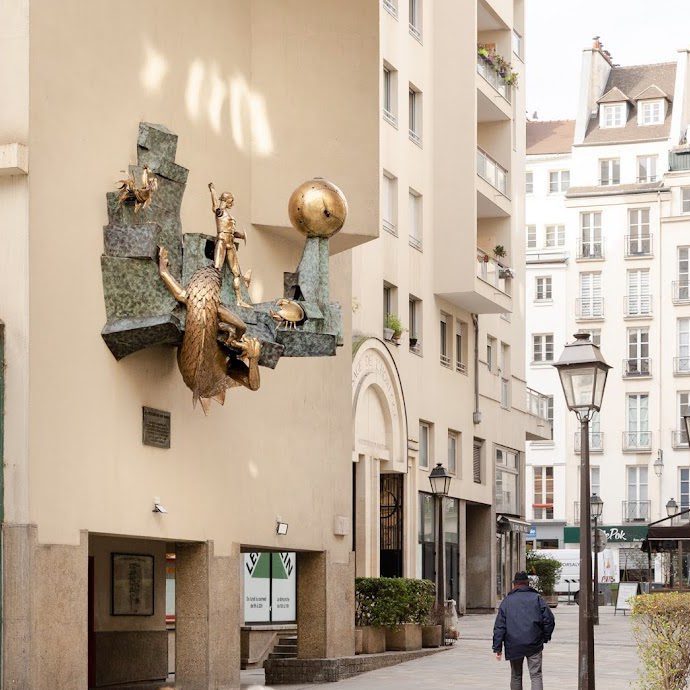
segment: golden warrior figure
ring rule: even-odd
[[[251,279],[251,269],[243,275],[240,268],[237,247],[237,240],[242,239],[246,242],[246,236],[245,232],[237,229],[235,218],[231,215],[230,210],[234,204],[234,197],[230,192],[223,192],[218,199],[213,183],[209,183],[208,187],[211,193],[212,203],[212,209],[215,215],[218,241],[216,245],[215,262],[216,268],[222,270],[224,258],[226,259],[233,277],[233,288],[238,306],[250,308],[252,305],[245,302],[242,296],[241,287],[242,281],[247,288]],[[219,259],[221,251],[225,257]],[[220,247],[224,244],[224,249]]]

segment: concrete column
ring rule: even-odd
[[[493,591],[495,582],[494,553],[495,527],[491,506],[483,506],[473,505],[466,507],[467,527],[467,563],[466,567],[467,577],[467,592],[466,601],[468,609],[492,609],[494,605],[494,598]]]
[[[297,554],[298,574],[297,585],[298,637],[298,658],[330,658],[354,655],[354,556],[351,552],[346,563],[338,563],[331,560],[329,552],[306,552]]]
[[[176,545],[176,683],[188,690],[231,690],[239,687],[240,653],[240,546],[234,546],[232,555],[225,557],[214,557],[212,542],[200,543],[181,543]]]
[[[404,478],[404,505],[403,554],[403,577],[414,578],[418,576],[417,550],[418,544],[419,504],[416,465],[414,457],[410,456],[408,460],[408,470]]]
[[[460,526],[459,541],[459,596],[458,607],[460,612],[465,613],[467,606],[467,590],[468,586],[467,575],[467,514],[466,510],[467,504],[465,500],[459,500],[459,522]]]
[[[356,485],[355,489],[356,495],[356,541],[355,545],[356,551],[356,575],[361,578],[371,575],[371,567],[369,546],[372,517],[371,510],[371,457],[366,455],[359,455],[359,460],[356,465]]]

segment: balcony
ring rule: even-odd
[[[590,453],[602,453],[604,449],[604,432],[594,432],[590,431],[589,436],[589,447]],[[574,452],[579,455],[581,451],[581,436],[580,432],[575,432],[574,437]]]
[[[684,428],[681,430],[676,430],[672,431],[672,447],[675,449],[683,449],[689,447],[687,434]]]
[[[640,236],[625,236],[624,241],[624,250],[625,258],[646,258],[652,256],[652,235],[642,235]]]
[[[578,242],[576,258],[581,261],[596,261],[604,259],[604,249],[602,241],[586,242]]]
[[[650,515],[651,501],[647,500],[641,501],[622,501],[622,523],[648,523],[650,520]]]
[[[644,294],[633,298],[626,296],[624,299],[624,316],[629,319],[650,318],[652,317],[652,296],[648,294]]]
[[[651,358],[648,357],[644,358],[631,358],[623,360],[622,372],[623,378],[644,378],[651,377],[652,373],[652,363]]]
[[[509,103],[511,103],[511,87],[505,84],[495,71],[479,56],[477,56],[477,73],[501,96]]]
[[[690,356],[685,356],[683,357],[674,357],[674,375],[681,376],[686,376],[690,375]]]
[[[603,298],[593,300],[588,300],[576,299],[575,304],[575,311],[577,320],[583,321],[590,320],[603,320],[604,316],[604,302]]]
[[[504,218],[510,216],[512,207],[509,195],[509,176],[508,171],[484,151],[477,148],[476,156],[477,176],[477,218]]]
[[[624,431],[622,434],[622,450],[625,452],[651,452],[652,444],[652,432],[648,431]]]
[[[690,304],[690,281],[686,280],[681,281],[672,281],[673,295],[673,303],[677,305],[680,304]]]
[[[526,397],[525,410],[527,414],[526,440],[535,441],[549,441],[553,439],[552,427],[552,423],[549,418],[549,405],[550,397],[530,388],[526,388]]]

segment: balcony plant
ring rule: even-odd
[[[507,254],[504,246],[499,244],[494,247],[493,251],[494,255],[498,258],[505,258]]]
[[[558,604],[558,597],[555,593],[555,586],[561,572],[562,566],[561,562],[533,552],[529,552],[526,557],[527,572],[531,575],[535,575],[536,580],[534,584],[535,589],[541,593],[551,608],[555,608]]]
[[[484,44],[478,44],[477,53],[479,58],[491,68],[499,77],[504,84],[517,87],[518,79],[518,73],[513,71],[511,63],[503,58],[500,54],[497,53],[495,47]]]
[[[391,337],[385,339],[398,341],[404,330],[398,315],[394,313],[390,313],[386,315],[384,326],[384,338],[386,334],[386,330],[393,331],[390,335]]]

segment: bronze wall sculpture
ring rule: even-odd
[[[308,237],[297,271],[284,274],[284,296],[268,302],[253,304],[248,292],[252,271],[241,272],[238,252],[240,239],[246,242],[246,234],[238,229],[231,213],[235,198],[227,191],[218,196],[212,183],[209,187],[216,226],[216,235],[182,234],[180,208],[188,171],[174,162],[178,137],[161,125],[139,124],[138,165],[131,168],[129,178],[120,182],[120,191],[107,194],[109,223],[104,227],[104,254],[101,260],[107,320],[101,335],[117,360],[152,345],[178,346],[178,364],[185,382],[207,413],[212,398],[223,404],[227,387],[242,385],[256,391],[260,386],[259,365],[274,368],[281,356],[333,356],[342,339],[340,305],[329,302],[328,279],[328,240],[343,226],[347,212],[346,199],[335,185],[317,178],[301,185],[291,196],[288,211],[293,226]]]

